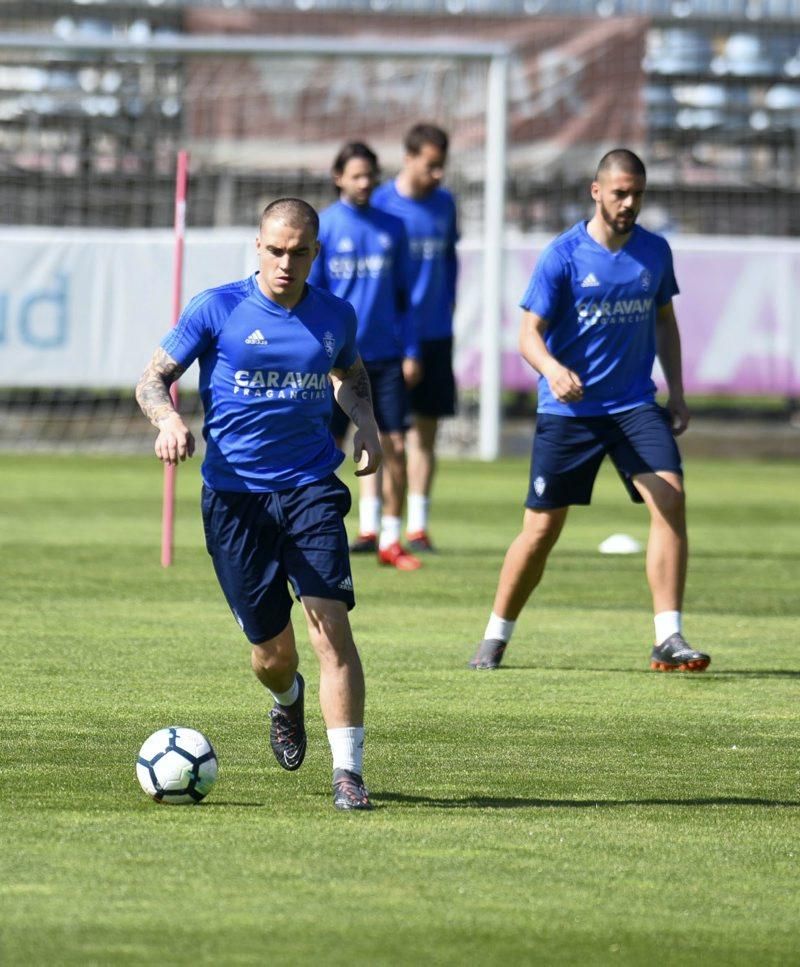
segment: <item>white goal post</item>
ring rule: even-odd
[[[19,33],[0,33],[0,53],[35,53],[43,58],[65,56],[90,55],[143,60],[166,56],[193,57],[255,56],[267,59],[307,56],[339,58],[443,59],[454,63],[477,62],[486,65],[484,173],[483,178],[483,270],[483,296],[478,456],[485,461],[497,458],[500,448],[501,378],[501,348],[506,164],[507,152],[507,106],[510,50],[505,44],[349,37],[197,35],[150,36],[145,43],[132,42],[129,38],[78,36],[67,38]]]

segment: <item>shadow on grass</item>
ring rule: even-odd
[[[769,678],[767,677],[779,678],[800,679],[800,670],[772,669],[759,670],[755,669],[750,670],[745,669],[741,670],[718,670],[709,676],[717,679],[732,678]]]
[[[681,799],[673,798],[607,799],[571,800],[481,796],[453,798],[418,796],[389,792],[373,793],[374,799],[378,802],[428,806],[439,809],[467,809],[471,808],[492,809],[553,808],[591,809],[596,808],[613,808],[629,806],[669,806],[698,807],[733,806],[800,807],[800,800],[777,800],[762,798],[738,797],[701,797]]]
[[[228,808],[232,807],[239,808],[264,808],[267,804],[263,802],[252,802],[217,800],[209,801],[205,800],[195,805],[205,809],[219,807],[223,807]]]
[[[618,668],[581,666],[531,665],[516,664],[503,666],[492,671],[498,672],[521,671],[559,671],[635,675],[672,675],[677,678],[699,682],[708,682],[734,678],[775,678],[800,679],[800,670],[778,669],[753,669],[731,670],[715,669],[692,673],[681,672],[673,673],[659,673],[647,668]]]

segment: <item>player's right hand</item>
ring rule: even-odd
[[[556,399],[561,403],[575,402],[581,400],[583,396],[583,383],[578,375],[565,367],[559,365],[557,369],[552,372],[546,374],[551,391]]]
[[[354,435],[353,444],[353,458],[357,465],[355,476],[359,477],[374,474],[378,469],[382,461],[383,454],[377,430],[370,432],[363,428],[357,428]]]
[[[194,454],[195,448],[195,441],[193,435],[177,414],[173,414],[161,422],[159,431],[154,447],[156,456],[164,463],[170,465],[176,465]]]

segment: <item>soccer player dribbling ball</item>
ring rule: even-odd
[[[520,336],[521,354],[539,374],[537,426],[533,444],[529,486],[522,530],[506,551],[488,624],[469,667],[476,669],[498,669],[522,609],[542,577],[547,559],[563,528],[570,505],[590,504],[593,484],[603,458],[608,453],[633,501],[645,503],[651,517],[645,569],[653,600],[655,633],[650,666],[659,671],[703,671],[711,657],[690,647],[682,635],[682,607],[688,552],[681,457],[674,439],[686,429],[690,418],[683,392],[680,338],[671,298],[678,292],[670,248],[666,240],[636,225],[647,181],[644,163],[628,149],[615,149],[601,159],[590,191],[596,208],[589,222],[581,221],[553,241],[539,260],[521,304],[524,311]],[[666,408],[657,405],[651,372],[657,356],[669,390]]]
[[[293,601],[288,585],[301,602],[312,643],[320,664],[320,702],[333,759],[334,807],[353,811],[372,808],[362,776],[365,686],[361,664],[347,616],[355,602],[344,521],[351,504],[348,488],[333,473],[345,457],[335,446],[329,428],[331,383],[337,400],[355,424],[354,458],[360,465],[357,475],[375,473],[382,457],[366,373],[356,349],[356,317],[350,304],[306,283],[317,250],[318,216],[303,200],[288,198],[275,201],[263,211],[256,243],[259,270],[246,279],[204,291],[189,302],[176,327],[166,335],[136,387],[139,406],[158,430],[155,454],[169,465],[193,456],[194,438],[170,400],[169,387],[196,358],[199,363],[206,446],[201,503],[206,542],[221,587],[235,618],[250,642],[252,671],[275,699],[270,714],[270,745],[279,764],[290,772],[300,767],[305,756],[304,688],[290,615]]]

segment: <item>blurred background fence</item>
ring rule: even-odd
[[[479,393],[486,185],[487,59],[454,56],[471,45],[493,45],[508,52],[502,377],[507,411],[528,401],[536,382],[516,358],[517,303],[542,243],[588,212],[588,186],[598,157],[611,146],[626,145],[641,153],[648,166],[648,193],[641,223],[667,235],[674,246],[683,294],[677,303],[687,349],[687,381],[694,394],[765,399],[789,413],[800,390],[800,324],[796,310],[800,249],[800,1],[675,0],[671,3],[444,0],[440,2],[303,0],[52,2],[2,0],[0,15],[0,445],[25,447],[90,446],[137,447],[152,434],[131,401],[131,387],[168,322],[175,153],[185,147],[191,154],[186,293],[253,271],[253,228],[262,205],[281,194],[301,195],[320,208],[334,200],[328,168],[344,140],[366,140],[377,150],[387,177],[399,168],[403,132],[416,120],[436,120],[453,136],[447,183],[458,196],[462,235],[462,276],[457,321],[457,367],[465,405],[449,431],[467,451],[476,445],[475,402]],[[375,40],[439,45],[436,55],[364,57],[361,47]],[[281,39],[298,52],[231,54],[231,44],[260,37]],[[332,38],[342,49],[334,56],[315,52],[308,38]]]

